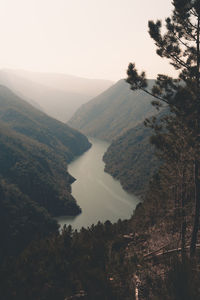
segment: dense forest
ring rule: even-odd
[[[139,204],[130,220],[118,221],[115,225],[108,222],[100,223],[87,229],[83,228],[78,232],[70,227],[64,227],[60,233],[56,224],[44,209],[36,207],[34,202],[25,195],[22,195],[18,187],[4,178],[0,179],[1,230],[4,246],[1,251],[3,258],[0,262],[0,293],[3,300],[20,299],[40,300],[99,299],[111,300],[118,299],[155,300],[159,299],[172,300],[200,299],[199,281],[200,277],[199,237],[200,199],[200,142],[199,138],[200,122],[199,118],[200,108],[200,1],[174,0],[172,16],[166,19],[165,29],[159,21],[149,21],[149,33],[157,48],[157,54],[169,61],[179,73],[179,77],[175,79],[159,74],[152,89],[148,88],[145,73],[138,73],[134,63],[129,64],[127,72],[127,80],[132,90],[141,90],[154,98],[153,104],[159,111],[164,103],[168,112],[160,117],[149,117],[145,122],[148,131],[152,130],[150,141],[154,148],[158,159],[161,164],[150,181],[143,202]],[[31,134],[39,144],[41,131],[30,133],[31,126],[22,129],[19,125],[8,121],[14,110],[0,114],[2,122],[7,121],[8,130],[13,130],[27,138]],[[66,143],[56,147],[55,152],[61,155],[61,148],[70,140],[66,137]],[[89,147],[87,140],[83,139],[84,151]],[[51,147],[50,138],[45,144]],[[71,160],[69,149],[66,153]],[[12,223],[7,221],[11,215]],[[72,144],[76,143],[72,138]]]
[[[39,207],[46,208],[49,213],[55,216],[63,214],[75,215],[80,213],[80,208],[71,194],[71,183],[75,180],[67,171],[67,165],[73,158],[87,150],[91,146],[87,138],[77,131],[70,128],[66,125],[49,117],[33,107],[15,95],[5,87],[0,87],[0,122],[1,126],[0,131],[0,175],[7,183],[16,185],[21,193],[36,203]]]
[[[155,150],[153,146],[149,143],[149,139],[151,135],[151,129],[144,126],[143,122],[128,130],[123,134],[119,137],[114,140],[108,148],[106,152],[103,157],[105,164],[105,171],[112,175],[115,178],[119,180],[123,188],[129,192],[140,196],[144,196],[148,188],[149,182],[152,177],[157,170],[160,164],[160,160],[155,156]]]
[[[145,195],[148,189],[150,180],[158,170],[162,162],[162,158],[156,154],[155,147],[150,143],[150,139],[152,134],[152,129],[145,125],[147,120],[139,124],[126,131],[118,137],[114,139],[106,151],[103,157],[105,164],[105,171],[112,175],[115,178],[119,180],[123,188],[129,192],[137,195],[141,198]],[[163,108],[160,112],[156,114],[156,119],[158,124],[160,123],[163,117],[170,113],[167,108]]]

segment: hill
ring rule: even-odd
[[[12,90],[20,97],[24,99],[37,108],[43,111],[49,115],[61,121],[67,122],[79,107],[111,86],[113,82],[106,80],[88,79],[62,74],[56,74],[40,73],[17,70],[0,70],[0,84],[4,85]]]
[[[154,147],[150,144],[149,140],[152,133],[151,129],[145,127],[142,123],[130,129],[122,135],[114,140],[108,148],[104,155],[103,159],[105,163],[105,171],[112,175],[115,178],[119,180],[123,188],[129,192],[133,193],[140,196],[145,194],[145,192],[148,188],[149,182],[155,172],[158,168],[160,164],[159,160],[154,154]]]
[[[5,179],[0,178],[0,234],[1,238],[0,257],[0,265],[3,263],[6,256],[12,256],[20,253],[33,239],[38,238],[43,238],[48,235],[52,232],[56,232],[58,229],[58,225],[54,219],[48,214],[46,210],[40,207],[27,196],[22,193],[17,186],[13,184],[9,184]]]
[[[71,189],[70,184],[75,180],[67,173],[67,163],[88,149],[90,144],[85,136],[75,130],[37,110],[14,94],[6,88],[1,86],[0,91],[0,176],[10,184],[15,184],[23,194],[27,196],[41,207],[45,207],[52,215],[58,215],[65,214],[74,215],[78,214],[80,210],[71,194]]]
[[[133,127],[149,116],[155,113],[155,109],[152,107],[151,102],[153,98],[142,91],[130,91],[130,85],[124,81],[126,80],[121,80],[101,94],[87,103],[81,106],[71,119],[69,125],[81,131],[88,136],[91,136],[110,141],[120,135],[128,129]],[[153,80],[148,80],[149,88],[151,88],[154,82]]]

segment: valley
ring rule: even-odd
[[[142,91],[132,91],[126,81],[122,79],[113,86],[92,100],[80,107],[68,123],[71,126],[83,132],[84,134],[107,141],[111,142],[111,144],[104,154],[103,159],[105,163],[105,171],[121,182],[123,188],[127,191],[136,194],[141,197],[143,197],[148,188],[149,181],[158,168],[160,163],[154,154],[154,148],[149,142],[152,131],[144,126],[145,119],[158,114],[152,104],[153,97],[148,95]],[[148,79],[148,89],[151,89],[155,81]]]
[[[77,111],[69,124],[73,125],[79,119],[82,125],[73,127],[80,127],[84,133],[91,133],[92,139],[97,136],[101,140],[96,140],[95,144],[91,150],[79,158],[76,158],[89,148],[90,144],[77,132],[60,122],[47,116],[44,112],[34,108],[25,101],[11,93],[9,89],[1,87],[0,108],[0,119],[4,128],[4,135],[8,134],[20,142],[12,141],[12,153],[23,143],[30,143],[29,148],[24,144],[23,149],[26,160],[22,160],[21,156],[14,160],[9,169],[5,171],[2,165],[1,172],[2,176],[19,187],[21,191],[48,209],[50,213],[57,216],[64,214],[69,216],[62,219],[62,224],[74,224],[75,228],[95,224],[99,221],[109,220],[114,221],[130,217],[139,201],[131,199],[138,199],[134,195],[142,196],[147,188],[148,182],[155,170],[157,164],[153,154],[153,149],[149,146],[148,139],[150,135],[150,131],[144,128],[143,124],[138,124],[139,120],[152,114],[151,99],[146,99],[143,93],[130,91],[129,86],[123,79],[116,84],[102,93]],[[36,84],[41,84],[49,88],[56,83],[60,90],[67,89],[66,80],[71,83],[71,90],[75,89],[72,84],[73,78],[56,75],[51,75],[8,70],[0,72],[0,81],[22,91],[32,91],[29,87],[37,91]],[[30,166],[29,152],[37,150],[37,167]],[[82,179],[90,178],[85,184],[84,189],[85,195],[76,188]],[[132,195],[120,190],[120,185],[104,172],[104,170],[121,182],[123,188]],[[100,170],[100,179],[94,181],[99,183],[95,190],[91,178],[95,177]],[[68,206],[64,209],[64,198],[68,199]],[[77,167],[81,172],[77,173],[76,164],[79,160],[81,167]],[[45,191],[46,201],[41,191],[41,185]],[[89,112],[83,115],[81,110],[85,111],[85,106]],[[87,175],[92,165],[93,174]],[[110,146],[106,141],[114,139]],[[56,207],[52,201],[56,197]],[[71,186],[73,182],[73,192],[71,195]],[[84,128],[90,128],[94,131],[88,131]],[[75,171],[71,170],[71,165],[75,167]],[[33,99],[38,99],[32,92]],[[44,176],[45,168],[49,171]],[[78,79],[84,87],[82,79]],[[68,136],[63,130],[69,131]],[[70,215],[75,217],[78,213],[80,216],[71,218]],[[150,87],[154,81],[149,81]],[[69,169],[65,175],[64,169]],[[93,83],[89,82],[92,90]],[[71,163],[68,168],[67,164],[76,159]],[[78,138],[71,137],[75,134]],[[120,206],[120,201],[125,204]],[[120,111],[120,117],[116,112]],[[94,204],[92,198],[96,198]],[[127,131],[130,126],[134,127]],[[59,193],[55,192],[58,187]],[[85,123],[87,127],[81,126]],[[89,193],[91,186],[93,190]],[[89,211],[92,212],[89,218]],[[97,116],[94,120],[92,116]],[[99,199],[96,195],[101,195]],[[104,167],[103,159],[106,164]],[[145,109],[145,101],[147,104]],[[9,149],[10,145],[5,149]],[[134,169],[130,166],[134,165]],[[106,186],[108,182],[110,186]],[[55,102],[61,108],[59,104]]]
[[[200,300],[200,63],[200,0],[146,1],[121,0],[81,1],[49,0],[40,1],[30,0],[8,1],[0,1],[1,54],[0,59],[0,289],[0,300]]]
[[[151,99],[140,93],[127,89],[127,84],[122,80],[114,86],[105,91],[96,98],[79,108],[72,118],[68,125],[50,117],[41,110],[34,107],[5,87],[0,86],[0,171],[0,188],[1,228],[6,228],[1,251],[2,263],[1,274],[7,274],[1,284],[6,293],[6,300],[15,293],[23,299],[31,292],[30,299],[39,298],[44,281],[48,285],[42,293],[47,298],[50,292],[54,300],[60,292],[59,300],[76,298],[81,295],[88,300],[94,297],[110,300],[130,299],[130,295],[138,293],[141,300],[146,300],[148,296],[166,294],[166,281],[161,281],[161,286],[151,287],[148,275],[156,283],[162,269],[174,268],[172,262],[163,260],[159,248],[175,257],[180,223],[179,217],[174,220],[173,209],[173,197],[168,199],[169,187],[165,177],[165,164],[162,168],[161,160],[155,156],[155,147],[150,142],[150,138],[156,141],[156,135],[152,136],[152,128],[143,126],[145,119],[156,123],[158,128],[169,112],[165,110],[156,113],[156,118],[152,117],[154,109],[151,105]],[[151,271],[155,266],[151,259],[153,259],[159,253],[156,271]],[[72,128],[74,121],[81,132]],[[190,224],[187,230],[187,237],[192,229]],[[12,268],[9,263],[11,256],[14,262]],[[188,216],[192,215],[188,206]],[[88,138],[83,134],[93,135]],[[147,100],[147,108],[143,108]],[[7,283],[7,275],[11,283]],[[29,280],[29,273],[33,279]],[[191,223],[191,217],[187,219]]]
[[[118,181],[114,180],[111,176],[104,172],[104,164],[102,158],[110,143],[93,138],[88,139],[92,143],[92,147],[85,153],[70,163],[68,167],[69,173],[77,179],[72,185],[72,194],[75,198],[82,209],[82,213],[75,217],[60,217],[57,219],[60,225],[71,225],[75,229],[81,229],[82,226],[86,228],[92,226],[92,224],[96,225],[99,221],[104,222],[108,220],[112,222],[117,222],[119,218],[122,220],[130,218],[140,200],[133,194],[129,194],[124,191]]]
[[[74,128],[79,130],[88,136],[95,137],[104,140],[110,141],[121,135],[127,130],[142,122],[147,117],[149,117],[156,113],[155,109],[152,107],[151,102],[154,98],[141,91],[131,91],[128,83],[124,79],[118,80],[118,82],[96,97],[80,107],[69,121],[68,124]],[[150,90],[153,85],[155,80],[148,80],[149,88]]]
[[[85,103],[102,92],[113,84],[113,82],[108,80],[88,79],[65,74],[31,72],[20,70],[12,70],[6,69],[0,71],[0,84],[12,90],[17,95],[35,107],[41,110],[50,116],[63,122],[67,122],[81,105]]]

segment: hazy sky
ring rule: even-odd
[[[139,69],[146,70],[148,78],[155,78],[157,73],[165,73],[172,74],[173,68],[169,66],[168,62],[158,57],[155,53],[155,46],[148,34],[148,19],[163,19],[170,15],[172,7],[171,0],[0,0],[0,68],[14,68],[37,71],[64,73],[91,78],[101,78],[117,80],[126,76],[126,72],[127,66],[130,61],[135,61]]]

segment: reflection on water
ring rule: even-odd
[[[112,222],[116,222],[119,218],[126,219],[130,217],[139,201],[137,197],[124,191],[121,187],[120,183],[112,178],[110,175],[104,172],[104,164],[102,160],[103,155],[109,145],[107,142],[96,139],[90,139],[93,145],[89,150],[70,164],[68,169],[70,174],[77,179],[72,185],[72,194],[75,198],[82,209],[82,213],[75,217],[62,217],[58,218],[58,222],[62,225],[66,224],[67,225],[71,224],[74,229],[79,229],[82,227],[87,227],[98,222],[99,221],[104,222],[109,219]]]

